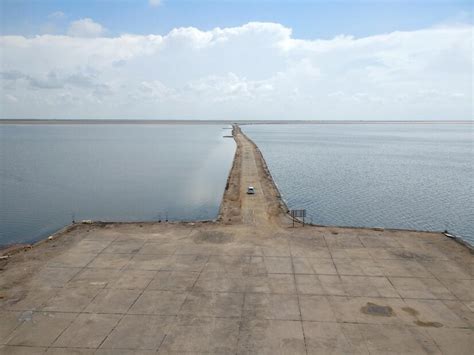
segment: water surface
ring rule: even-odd
[[[446,230],[457,234],[474,243],[474,174],[473,125],[467,124],[336,124],[332,125],[256,125],[242,126],[243,131],[249,135],[261,149],[273,176],[290,208],[306,208],[313,223],[328,225],[398,228],[437,231]]]
[[[222,137],[229,132],[220,125],[0,125],[0,244],[30,242],[45,236],[70,223],[73,217],[77,220],[88,219],[118,221],[140,221],[165,219],[167,215],[170,220],[193,220],[214,219],[217,215],[235,149],[234,140]]]

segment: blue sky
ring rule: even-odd
[[[0,0],[0,118],[229,119],[411,120],[473,120],[473,30],[472,7],[469,1],[458,0],[348,1],[266,1],[92,0]]]
[[[48,23],[53,24],[58,33],[65,30],[69,21],[82,18],[90,18],[106,27],[110,36],[124,33],[143,34],[164,34],[176,27],[193,26],[205,31],[216,27],[234,27],[251,21],[268,22],[276,22],[293,29],[294,36],[300,38],[330,38],[340,34],[349,34],[359,37],[401,30],[406,31],[415,30],[447,22],[472,22],[472,2],[463,0],[383,0],[373,1],[365,0],[337,1],[308,0],[304,1],[272,0],[209,1],[205,0],[162,0],[160,6],[151,6],[147,0],[2,0],[1,30],[2,34],[35,35],[44,31]],[[56,12],[62,12],[64,17],[55,19],[47,16]]]

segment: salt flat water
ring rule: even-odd
[[[71,222],[73,217],[77,220],[88,219],[118,221],[140,221],[165,219],[167,215],[170,220],[199,220],[216,218],[235,150],[234,140],[222,137],[230,132],[221,125],[98,125],[69,125],[0,125],[0,244],[30,242],[46,236]]]
[[[242,126],[243,131],[259,146],[282,195],[290,207],[306,209],[313,223],[328,225],[395,228],[437,231],[447,230],[464,238],[474,245],[474,176],[473,171],[474,153],[473,124],[404,124],[254,125]]]

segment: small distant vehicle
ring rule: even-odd
[[[249,186],[247,190],[247,194],[255,194],[255,188],[253,186]]]

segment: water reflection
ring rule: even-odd
[[[172,220],[192,220],[211,219],[216,218],[235,149],[235,141],[223,137],[226,131],[219,125],[42,125],[21,126],[1,125],[0,174],[1,201],[0,206],[0,244],[31,241],[46,235],[71,222],[73,213],[76,219],[93,219],[121,221],[153,220],[166,215]]]

